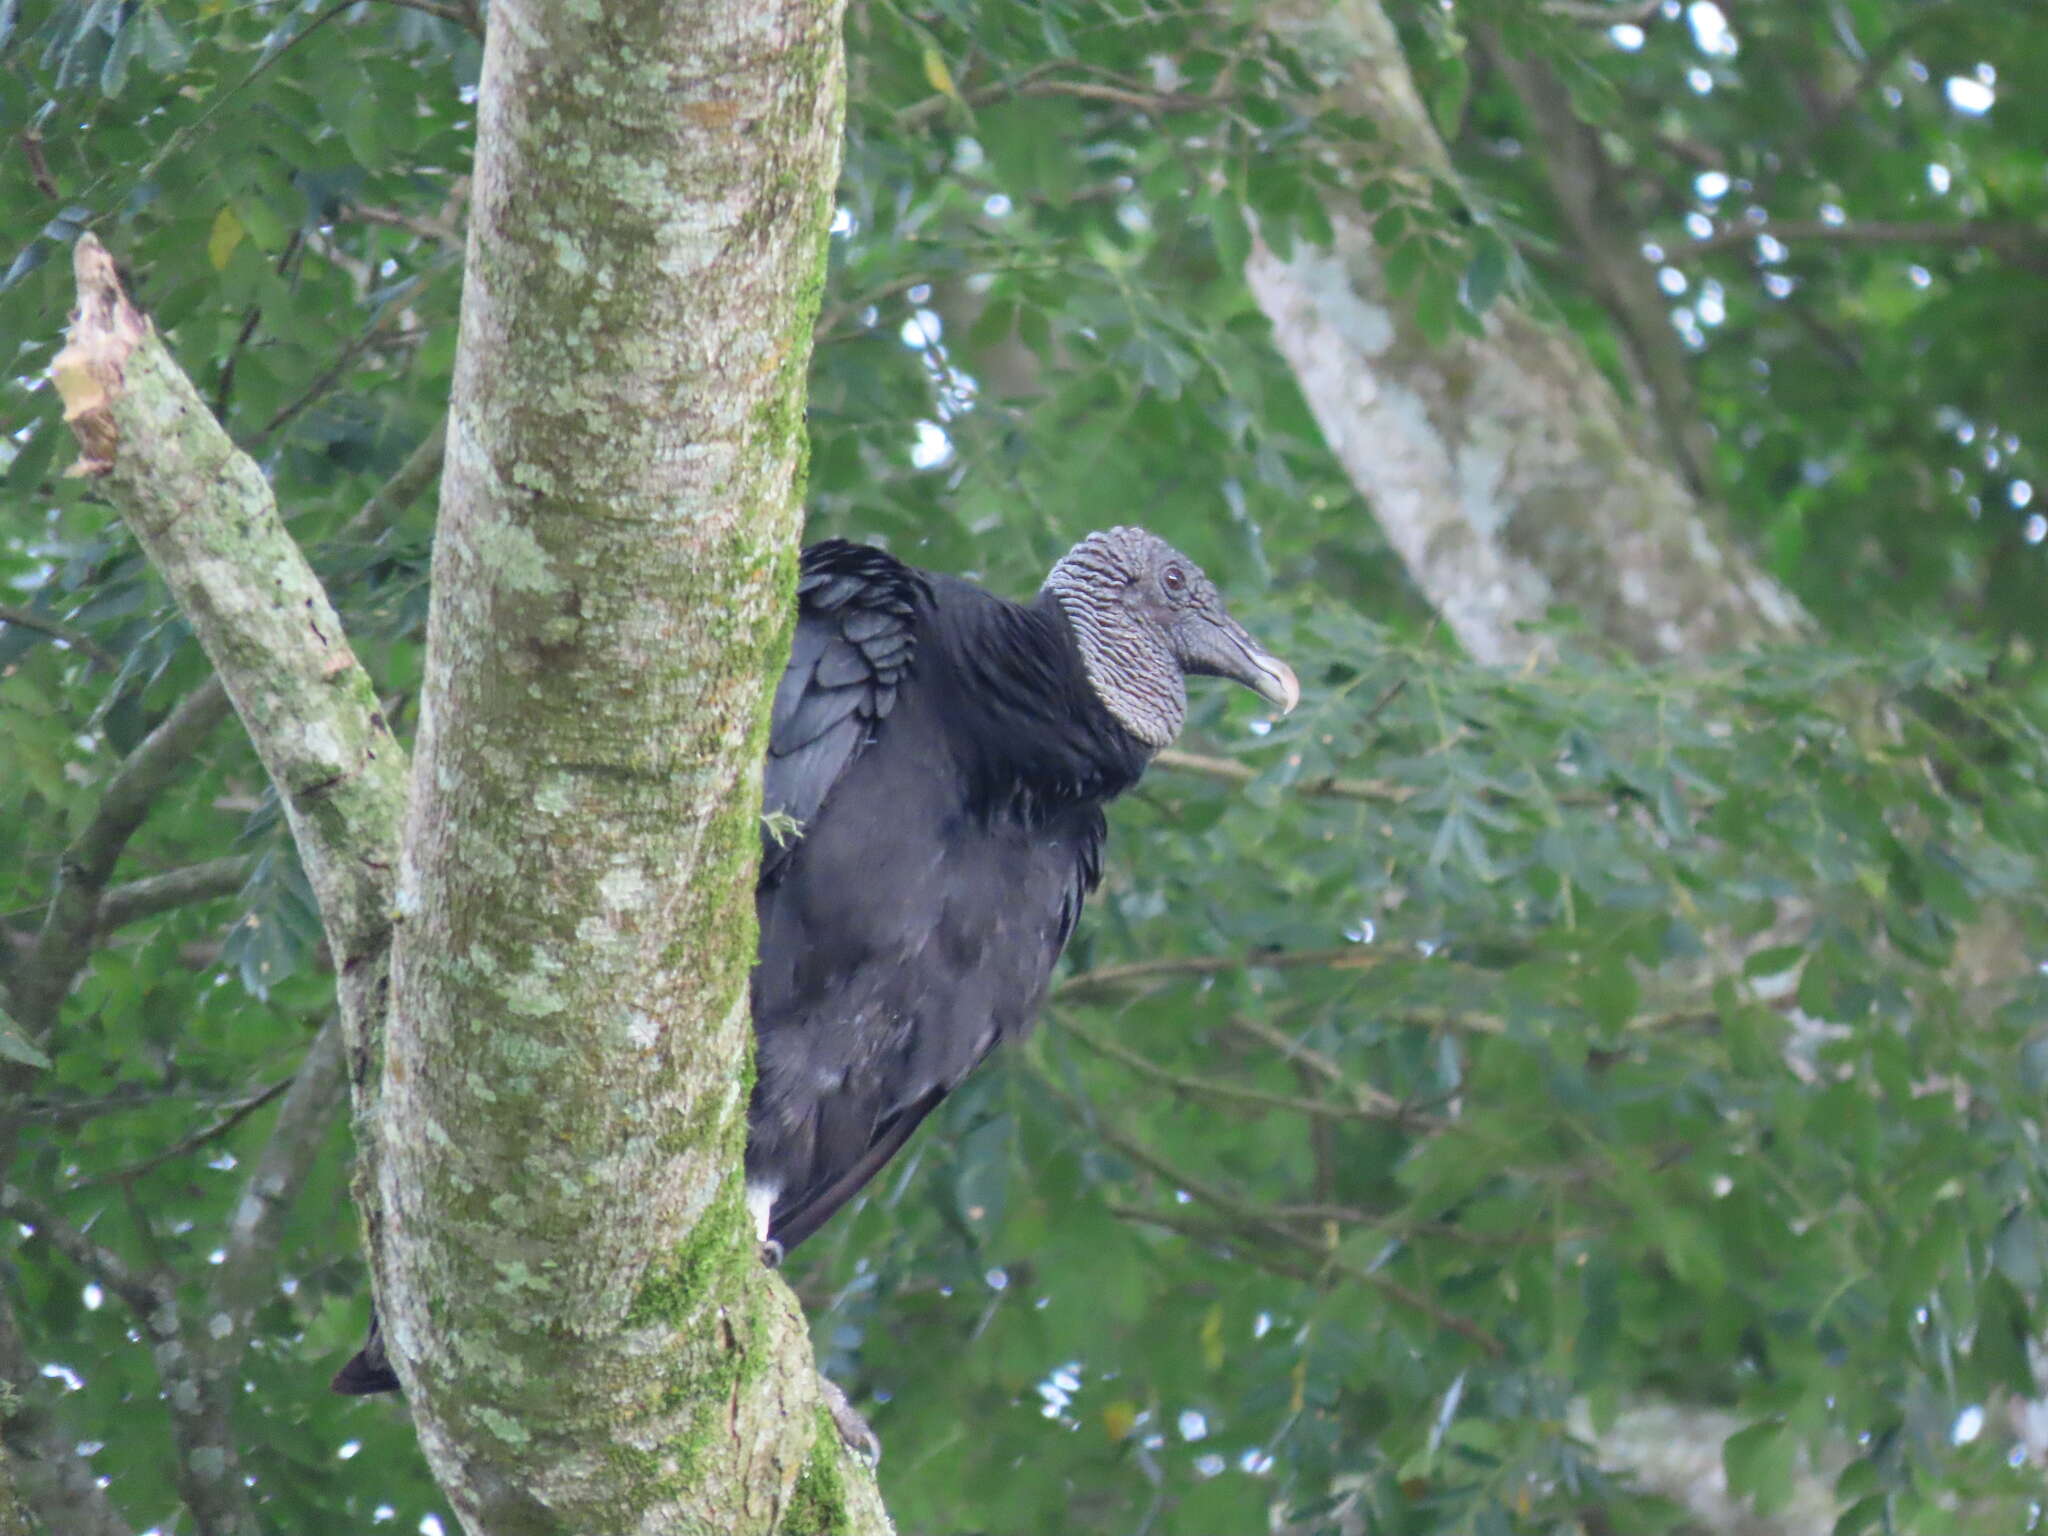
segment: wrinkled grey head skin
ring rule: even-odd
[[[1293,670],[1269,653],[1229,616],[1214,586],[1198,566],[1160,538],[1138,527],[1119,527],[1086,536],[1054,566],[1046,581],[1073,629],[1089,681],[1107,709],[1133,736],[1157,752],[1175,741],[1186,717],[1185,677],[1190,674],[1223,677],[1243,684],[1285,713],[1299,701],[1299,686]]]

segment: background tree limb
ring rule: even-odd
[[[1487,313],[1483,336],[1430,344],[1409,305],[1394,299],[1369,223],[1354,205],[1334,197],[1326,204],[1335,242],[1327,251],[1302,245],[1285,261],[1260,243],[1247,264],[1247,279],[1330,445],[1420,586],[1475,660],[1507,663],[1527,656],[1532,642],[1523,629],[1558,604],[1576,608],[1595,632],[1647,660],[1799,635],[1806,625],[1797,603],[1759,570],[1665,460],[1647,447],[1609,384],[1574,343],[1503,302]],[[1319,63],[1330,101],[1376,122],[1397,163],[1413,175],[1448,177],[1450,163],[1412,80],[1396,32],[1376,0],[1346,0],[1334,5],[1273,0],[1264,16]]]

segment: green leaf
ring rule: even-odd
[[[1076,56],[1076,48],[1052,6],[1040,6],[1038,10],[1040,29],[1046,52],[1055,58],[1072,58]]]
[[[1625,957],[1611,953],[1602,957],[1586,976],[1582,989],[1585,1006],[1593,1019],[1604,1031],[1621,1031],[1633,1019],[1640,1006],[1641,988],[1634,970]]]
[[[1733,1434],[1723,1444],[1723,1464],[1731,1492],[1754,1499],[1759,1513],[1767,1516],[1784,1506],[1790,1498],[1797,1451],[1796,1441],[1781,1420],[1763,1420]]]
[[[1462,127],[1466,103],[1470,87],[1470,69],[1463,55],[1459,52],[1443,59],[1430,92],[1430,110],[1437,129],[1447,141],[1457,138]]]
[[[99,81],[102,94],[109,98],[117,97],[125,91],[130,66],[140,51],[148,35],[147,26],[139,14],[114,23],[117,27],[101,67]]]
[[[0,1012],[0,1056],[31,1067],[47,1070],[52,1066],[50,1058],[33,1044],[21,1031],[15,1021],[4,1012]]]
[[[1206,205],[1212,237],[1216,244],[1219,263],[1228,272],[1240,272],[1251,251],[1250,231],[1240,206],[1234,198],[1219,196],[1207,201]]]
[[[1389,289],[1396,297],[1406,295],[1414,288],[1425,267],[1426,254],[1423,240],[1409,239],[1393,247],[1387,254],[1384,270]],[[1389,214],[1386,218],[1391,219],[1395,214]]]
[[[1474,313],[1484,314],[1499,297],[1505,286],[1508,272],[1508,253],[1505,243],[1490,231],[1481,229],[1474,236],[1472,257],[1465,270],[1462,287],[1463,300]]]
[[[1978,1289],[1978,1321],[1970,1353],[1991,1384],[2003,1388],[2024,1401],[2039,1396],[2039,1388],[2029,1357],[2030,1341],[2037,1336],[2030,1308],[2021,1291],[2002,1270],[1987,1275]]]
[[[207,242],[208,257],[216,271],[224,270],[244,235],[244,226],[232,205],[223,205],[216,215]]]
[[[1800,964],[1806,953],[1805,946],[1794,943],[1767,947],[1753,952],[1744,959],[1743,976],[1752,979],[1775,977],[1790,972]]]
[[[1999,1272],[2023,1292],[2037,1291],[2048,1273],[2048,1233],[2039,1217],[2032,1210],[2022,1209],[2010,1213],[1997,1229],[1992,1241],[1992,1258]]]

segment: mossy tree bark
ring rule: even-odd
[[[384,1331],[436,1476],[471,1533],[887,1531],[873,1483],[822,1410],[801,1309],[759,1259],[740,1196],[751,1035],[748,1020],[760,760],[770,684],[786,649],[804,459],[803,398],[843,116],[840,0],[581,5],[499,0],[487,43],[460,349],[448,441],[420,737],[411,790],[365,675],[253,464],[222,435],[89,236],[78,247],[80,311],[55,371],[85,460],[169,580],[280,790],[338,962]]]
[[[882,1518],[821,1417],[802,1314],[785,1286],[762,1268],[741,1198],[760,762],[771,678],[785,653],[801,507],[804,389],[841,140],[842,68],[838,0],[584,6],[504,0],[492,10],[480,98],[475,187],[413,789],[401,866],[378,1165],[380,1302],[388,1341],[437,1476],[473,1532],[865,1530]]]
[[[1384,257],[1356,203],[1335,197],[1326,202],[1336,241],[1328,250],[1301,244],[1289,261],[1256,246],[1247,277],[1324,435],[1425,594],[1475,659],[1508,664],[1527,656],[1533,642],[1524,627],[1558,605],[1574,606],[1595,633],[1644,659],[1660,659],[1794,637],[1807,625],[1798,603],[1752,562],[1652,431],[1646,431],[1577,342],[1501,302],[1488,311],[1484,336],[1432,343],[1386,281]],[[1398,36],[1377,0],[1269,0],[1262,15],[1315,62],[1331,100],[1376,121],[1391,165],[1415,178],[1447,175],[1450,162],[1408,69]]]

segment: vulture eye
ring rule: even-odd
[[[1163,588],[1170,596],[1179,597],[1185,593],[1187,586],[1187,578],[1182,568],[1176,564],[1168,564],[1162,572],[1161,579]]]

